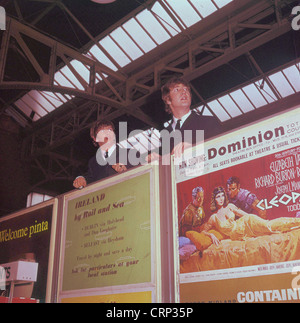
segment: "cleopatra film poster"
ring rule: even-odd
[[[287,112],[243,128],[205,143],[202,155],[194,156],[180,162],[174,163],[174,218],[176,237],[177,274],[180,284],[191,284],[249,277],[280,274],[290,274],[293,268],[300,265],[300,107]]]
[[[57,199],[52,199],[48,201],[10,215],[0,219],[0,266],[5,263],[7,281],[9,281],[9,276],[13,274],[9,264],[20,261],[37,264],[37,277],[36,281],[22,284],[16,284],[14,288],[14,297],[33,299],[40,303],[51,302],[51,296],[55,242],[57,213]],[[7,290],[2,291],[2,295],[7,297],[6,293],[9,293],[9,286]]]

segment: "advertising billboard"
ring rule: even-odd
[[[293,277],[292,272],[300,263],[300,121],[299,117],[300,107],[238,130],[204,144],[204,154],[175,164],[174,168],[174,218],[176,237],[176,246],[178,286],[178,301],[201,301],[205,302],[224,301],[238,302],[253,301],[281,301],[296,300],[292,285]],[[279,297],[269,297],[262,293],[272,285],[275,290],[284,290]]]
[[[160,268],[159,235],[157,229],[159,218],[159,201],[156,175],[153,167],[143,167],[95,184],[81,191],[77,191],[65,196],[64,219],[63,224],[60,292],[60,300],[73,293],[74,299],[80,299],[84,292],[87,298],[92,295],[96,301],[102,295],[107,295],[109,289],[112,299],[114,294],[121,294],[128,293],[129,288],[131,296],[141,292],[148,295],[150,286],[155,300],[160,298],[159,286]],[[86,295],[86,290],[91,291]]]
[[[14,290],[14,297],[22,297],[28,299],[33,298],[41,302],[51,302],[52,279],[54,256],[55,241],[57,214],[57,200],[53,199],[48,201],[10,215],[0,219],[0,265],[5,264],[1,272],[6,272],[6,282],[11,282],[12,278],[19,280],[18,276],[24,276],[27,267],[25,263],[34,263],[37,267],[37,276],[34,282],[28,282],[21,285],[15,285]],[[17,264],[23,264],[24,269],[16,268]],[[1,292],[2,295],[8,296],[9,290]],[[27,281],[28,272],[23,279]]]

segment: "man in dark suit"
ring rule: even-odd
[[[182,78],[171,78],[162,88],[162,98],[165,104],[165,110],[173,116],[165,130],[161,131],[162,141],[162,148],[160,151],[163,155],[166,153],[170,153],[175,155],[175,157],[180,157],[184,150],[198,143],[202,142],[221,132],[221,125],[215,117],[205,116],[201,115],[194,110],[191,110],[192,96],[190,85]],[[170,146],[165,149],[163,135],[166,130],[169,134],[177,132],[175,130],[180,131],[182,140],[178,142],[171,141]],[[148,162],[158,157],[150,153],[148,160]],[[185,136],[185,131],[189,130],[192,136]],[[202,132],[197,132],[197,130],[205,132],[203,137]]]
[[[79,176],[74,180],[73,185],[76,188],[84,188],[89,184],[111,176],[116,174],[125,172],[126,170],[136,165],[129,164],[129,150],[124,148],[119,147],[116,143],[115,128],[112,122],[106,121],[98,121],[90,128],[90,135],[93,140],[95,146],[99,147],[96,155],[90,159],[88,166],[88,172],[86,176]]]

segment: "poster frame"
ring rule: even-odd
[[[231,269],[210,270],[211,274],[216,274],[222,271],[226,274],[227,271],[229,276],[221,278],[209,278],[198,281],[197,275],[193,275],[193,273],[183,274],[180,273],[179,243],[179,234],[178,211],[178,207],[177,184],[182,182],[176,180],[175,160],[173,156],[171,159],[172,186],[173,220],[173,229],[174,233],[173,237],[174,251],[174,273],[175,295],[175,303],[181,303],[180,290],[180,284],[191,284],[195,283],[199,285],[202,283],[219,281],[224,280],[234,280],[239,278],[243,279],[243,278],[247,279],[247,275],[236,278],[230,271]],[[220,143],[222,143],[222,137],[227,137],[234,134],[237,137],[249,128],[255,127],[257,123],[262,124],[267,124],[280,117],[284,117],[284,115],[300,110],[300,104],[291,108],[262,119],[256,122],[253,122],[224,133],[221,137],[213,137],[205,143],[209,146],[213,143],[215,146]],[[254,278],[256,277],[286,274],[286,269],[275,271],[269,270],[269,272],[261,273],[257,272],[252,277],[250,274],[249,278]],[[291,266],[299,266],[300,262],[300,258],[299,260],[278,263],[279,266],[288,262]],[[204,174],[192,177],[190,178],[195,178],[203,176]],[[251,270],[251,267],[255,270],[258,266],[249,266]],[[283,151],[289,148],[283,148],[279,151]]]
[[[48,207],[52,205],[52,214],[51,231],[49,245],[48,267],[47,276],[46,290],[45,301],[46,303],[50,303],[52,299],[53,295],[52,287],[55,282],[53,274],[55,269],[55,254],[56,240],[57,228],[58,206],[58,198],[53,198],[49,200],[35,205],[28,208],[25,208],[16,212],[0,218],[0,223],[14,219],[20,217],[29,213],[35,212],[41,209]]]
[[[60,242],[59,261],[57,299],[59,303],[64,299],[78,298],[88,296],[114,295],[116,294],[140,292],[147,292],[151,291],[152,297],[152,302],[160,302],[162,297],[161,278],[161,263],[160,240],[160,207],[159,202],[160,198],[159,177],[159,168],[157,164],[149,165],[137,167],[125,173],[116,175],[92,184],[81,190],[74,190],[68,193],[63,196],[63,203],[61,235]],[[146,283],[114,286],[98,287],[84,289],[63,291],[65,242],[66,239],[67,227],[68,203],[73,200],[85,195],[93,193],[110,187],[145,174],[150,174],[150,210],[151,232],[151,281]]]

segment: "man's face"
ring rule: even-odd
[[[108,150],[112,145],[116,143],[116,139],[114,131],[111,126],[104,126],[106,127],[101,127],[98,131],[95,141],[103,148],[103,146],[108,146],[107,147]],[[105,147],[104,148],[104,150],[106,150]]]
[[[190,109],[192,99],[190,91],[188,87],[182,84],[175,84],[170,90],[169,96],[167,97],[166,102],[170,107],[174,115],[176,116],[176,111],[184,111],[188,112]]]
[[[240,185],[236,183],[232,183],[234,184],[227,185],[227,190],[230,198],[233,199],[236,197],[239,191],[240,187]]]

